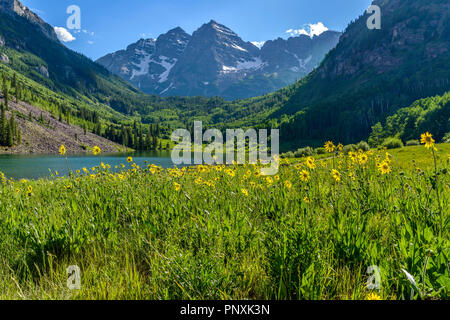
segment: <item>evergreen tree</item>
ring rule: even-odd
[[[1,104],[0,123],[0,145],[5,146],[7,141],[6,140],[7,121],[6,118],[5,108],[4,104]]]
[[[127,145],[128,147],[132,147],[133,149],[134,145],[133,136],[131,129],[132,128],[127,127],[128,144]]]
[[[3,73],[3,85],[2,90],[5,102],[5,108],[8,109],[9,96],[8,87],[7,81],[5,76]]]
[[[17,87],[17,76],[15,72],[13,75],[12,86],[14,89]]]
[[[134,140],[133,148],[136,150],[138,150],[139,146],[138,134],[136,129],[135,128],[134,135],[133,142]]]
[[[384,131],[382,126],[380,122],[379,122],[372,127],[372,132],[369,137],[368,142],[371,147],[376,147],[382,144],[384,136]]]
[[[18,102],[20,98],[20,90],[18,82],[16,73],[14,73],[12,82],[12,86],[15,90],[16,103],[18,103]]]
[[[15,90],[16,102],[17,104],[20,99],[21,101],[21,94],[20,85],[18,84],[16,84]]]
[[[17,133],[17,145],[20,145],[22,142],[22,136],[20,128],[18,128]]]
[[[139,150],[144,150],[144,146],[143,133],[142,128],[140,129],[139,138]]]
[[[14,112],[12,112],[9,123],[9,129],[11,132],[11,138],[12,138],[16,137],[17,133],[17,128],[16,126]]]
[[[7,130],[6,139],[6,146],[11,147],[12,147],[14,143],[13,138],[14,137],[13,134],[12,129],[10,125],[7,125],[7,127],[6,132]]]
[[[151,149],[151,145],[152,141],[151,142],[151,137],[150,128],[148,133],[147,131],[146,137],[145,148],[146,150],[150,150]]]
[[[124,146],[126,146],[128,142],[128,137],[127,132],[128,131],[124,130],[122,132],[122,139],[121,144]]]

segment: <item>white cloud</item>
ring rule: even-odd
[[[94,43],[94,41],[89,41],[87,42],[89,45],[93,45]]]
[[[83,29],[82,32],[91,36],[94,36],[94,32],[93,32]]]
[[[56,27],[55,25],[54,29],[55,33],[56,33],[59,40],[63,42],[70,42],[76,40],[76,38],[66,29],[62,27]]]
[[[259,41],[261,42],[255,41],[250,43],[252,43],[252,44],[261,49],[265,43],[265,41]]]
[[[310,29],[310,35],[311,37],[316,36],[318,36],[323,33],[329,30],[322,22],[318,22],[317,24],[311,24],[309,25]]]
[[[324,32],[330,30],[321,22],[319,22],[315,24],[308,24],[306,28],[300,29],[290,29],[285,32],[291,36],[305,35],[311,37],[318,36]]]
[[[76,29],[72,31],[74,34],[78,34],[83,33],[90,36],[94,36],[95,34],[95,33],[85,29]]]

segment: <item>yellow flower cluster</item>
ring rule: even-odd
[[[318,183],[322,181],[323,177],[336,186],[342,182],[350,183],[365,174],[372,169],[385,176],[392,172],[392,157],[387,151],[383,157],[379,152],[374,158],[374,150],[367,151],[359,150],[355,152],[349,152],[348,157],[341,153],[333,158],[317,159],[311,156],[307,157],[300,163],[290,164],[296,170],[288,171],[281,170],[278,175],[261,177],[261,165],[252,164],[236,165],[201,165],[179,168],[170,168],[166,169],[149,163],[143,171],[134,161],[131,156],[126,158],[129,168],[122,164],[115,166],[116,172],[110,171],[111,165],[100,161],[99,165],[89,169],[85,167],[80,170],[76,170],[75,180],[65,182],[64,190],[74,190],[83,178],[94,180],[104,177],[114,181],[123,181],[134,178],[138,174],[150,174],[159,179],[169,178],[175,191],[188,190],[186,183],[192,183],[198,186],[205,186],[214,190],[220,183],[231,187],[240,186],[234,191],[248,198],[256,190],[269,190],[276,193],[276,187],[281,190],[304,192],[309,195],[308,191],[314,185],[311,181]],[[33,187],[25,180],[21,180],[22,184],[28,186],[19,186],[12,189],[19,195],[23,189],[28,196],[33,196]],[[435,141],[429,132],[421,135],[421,142],[427,149],[434,148]],[[326,141],[325,148],[328,152],[343,151],[342,143],[336,146],[332,141]],[[66,147],[62,144],[59,148],[59,154],[64,156],[67,152]],[[101,149],[96,146],[92,148],[93,155],[100,155]],[[0,179],[3,184],[9,183],[4,174],[0,172]],[[310,203],[310,197],[302,195],[304,203]],[[317,168],[326,168],[332,165],[331,169],[322,170]],[[282,164],[284,159],[278,159]],[[417,173],[422,172],[417,167]],[[322,176],[321,172],[328,172]],[[57,180],[64,181],[62,177]],[[289,160],[284,162],[289,165]],[[53,172],[58,176],[58,171]]]

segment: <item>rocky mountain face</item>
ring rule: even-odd
[[[329,31],[313,38],[304,35],[286,40],[280,38],[274,41],[267,41],[261,49],[249,42],[245,42],[229,28],[214,21],[211,21],[201,27],[190,36],[179,27],[155,39],[141,39],[124,50],[109,54],[96,61],[108,69],[147,93],[168,96],[221,96],[228,99],[245,98],[264,94],[281,88],[308,74],[319,64],[329,50],[339,42],[340,33]]]
[[[421,59],[428,61],[447,55],[450,50],[450,1],[432,0],[428,1],[420,0],[403,1],[399,0],[376,0],[372,2],[381,8],[382,16],[384,18],[381,31],[364,29],[359,33],[365,37],[354,37],[359,28],[363,27],[368,16],[367,14],[350,26],[342,38],[344,44],[326,64],[319,74],[321,78],[337,78],[343,76],[353,76],[365,71],[370,65],[378,75],[391,71],[416,59],[412,60],[414,54]],[[358,45],[357,50],[351,49],[351,45]]]
[[[18,0],[0,0],[0,12],[7,14],[13,17],[18,16],[25,18],[39,28],[41,32],[42,32],[49,38],[55,41],[59,41],[58,40],[57,36],[52,27],[43,21],[40,17],[30,10],[25,6]]]
[[[180,28],[176,28],[158,37],[158,39],[142,39],[135,43],[128,46],[126,50],[119,51],[115,53],[109,54],[97,61],[115,74],[119,75],[132,83],[137,87],[146,92],[162,92],[167,89],[166,83],[170,72],[182,55],[192,37]]]
[[[117,152],[124,149],[124,147],[87,131],[85,134],[83,129],[77,126],[64,121],[60,121],[50,113],[25,102],[21,102],[9,101],[9,110],[5,113],[8,118],[14,113],[27,115],[27,117],[16,117],[16,125],[21,129],[21,137],[22,143],[11,148],[7,147],[0,147],[0,154],[58,154],[59,150],[59,146],[64,145],[72,153],[82,154],[88,152],[84,146],[99,146],[103,152],[109,153]],[[38,119],[43,119],[43,121],[38,121]],[[28,120],[30,116],[32,120]],[[0,102],[3,103],[3,98]]]

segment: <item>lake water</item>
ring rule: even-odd
[[[50,173],[49,170],[58,172],[60,176],[68,174],[68,171],[65,157],[57,155],[0,155],[0,172],[3,172],[7,178],[20,179],[35,179],[49,177]],[[150,164],[154,164],[165,168],[174,167],[170,151],[154,151],[152,152],[144,152],[128,154],[110,154],[112,155],[103,154],[101,157],[102,162],[111,166],[113,170],[115,166],[122,164],[127,164],[126,160],[128,156],[133,157],[133,161],[142,168],[146,167],[145,160]],[[83,168],[91,168],[95,166],[99,166],[100,161],[98,156],[86,155],[68,155],[70,169],[74,172]]]

